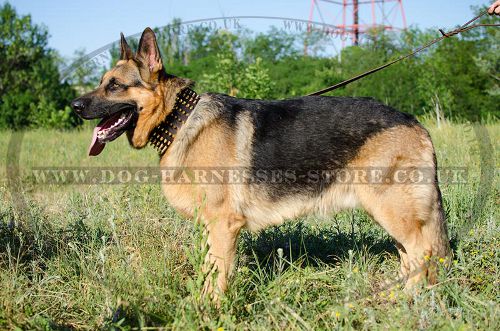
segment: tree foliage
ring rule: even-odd
[[[72,113],[68,105],[69,101],[76,95],[69,84],[60,83],[58,68],[58,58],[56,53],[48,47],[48,31],[42,26],[33,24],[30,16],[19,16],[11,5],[7,3],[0,6],[0,128],[12,128],[17,129],[27,127],[52,127],[65,128],[77,125],[78,119]]]
[[[357,47],[347,47],[337,56],[329,56],[324,49],[329,37],[316,31],[309,33],[290,32],[273,27],[266,33],[252,33],[245,29],[232,32],[207,26],[185,26],[178,18],[167,26],[155,29],[167,72],[198,81],[197,89],[201,92],[218,92],[245,98],[279,99],[304,95],[341,81],[387,62],[409,52],[429,40],[438,36],[436,32],[412,28],[400,34],[390,34],[383,31],[374,31]],[[499,117],[500,90],[498,73],[500,69],[500,32],[498,28],[484,28],[470,31],[462,35],[447,39],[414,57],[331,93],[338,96],[367,96],[376,98],[400,110],[417,115],[433,112],[438,108],[446,118],[474,120]],[[33,126],[68,127],[79,123],[67,106],[72,97],[96,86],[105,68],[90,61],[90,66],[77,66],[66,83],[61,83],[57,67],[60,62],[56,53],[47,46],[48,32],[44,27],[32,23],[30,16],[18,16],[12,6],[5,4],[0,9],[0,127],[20,128]],[[111,61],[105,65],[114,65],[119,55],[118,46],[110,49]],[[481,23],[492,23],[496,18],[484,17]],[[129,42],[134,49],[138,40],[130,38]],[[303,53],[306,46],[309,51],[307,56]],[[81,57],[84,52],[80,51],[76,54]]]
[[[238,59],[234,47],[231,36],[225,37],[228,32],[219,33],[222,41],[226,40],[227,42],[222,42],[219,47],[219,51],[216,55],[215,71],[209,74],[205,73],[200,80],[200,88],[205,90],[222,92],[234,96],[246,98],[253,98],[264,99],[270,97],[271,89],[273,85],[268,74],[268,69],[263,67],[262,59],[259,57],[254,58],[252,62],[248,62]]]

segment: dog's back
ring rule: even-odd
[[[306,97],[276,101],[238,99],[223,95],[209,95],[223,105],[222,116],[231,127],[235,125],[237,116],[249,116],[254,126],[254,134],[252,142],[254,149],[254,157],[252,166],[256,168],[274,168],[289,167],[303,169],[319,169],[344,167],[358,154],[360,149],[368,139],[386,130],[396,127],[421,127],[417,120],[411,115],[399,112],[388,106],[369,98],[310,97]]]

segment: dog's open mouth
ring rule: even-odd
[[[93,132],[92,140],[87,153],[91,156],[96,156],[100,154],[104,148],[106,143],[113,141],[125,132],[135,124],[136,114],[134,111],[124,110],[103,118],[96,127]]]

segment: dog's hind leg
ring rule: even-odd
[[[373,217],[397,242],[396,246],[401,256],[401,274],[407,278],[406,288],[410,288],[426,278],[429,284],[436,283],[436,260],[445,259],[449,256],[449,245],[445,226],[440,204],[437,200],[436,191],[428,187],[428,198],[420,200],[410,193],[414,188],[418,191],[427,190],[421,186],[406,187],[395,184],[389,187],[382,193],[376,193],[370,189],[364,188],[364,192],[359,194],[361,203]]]
[[[445,263],[449,257],[450,251],[447,231],[439,188],[436,181],[436,164],[433,147],[428,134],[420,127],[402,127],[393,129],[373,138],[365,145],[358,158],[353,166],[368,170],[379,170],[380,180],[361,185],[354,185],[357,197],[364,208],[396,241],[401,257],[402,266],[401,271],[407,278],[406,287],[410,288],[427,277],[428,284],[436,282],[436,263]]]

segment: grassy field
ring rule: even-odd
[[[0,132],[0,305],[0,329],[116,329],[237,330],[380,329],[419,329],[500,330],[500,305],[499,257],[500,237],[497,143],[500,137],[500,125],[490,125],[478,131],[467,125],[445,125],[438,129],[430,123],[429,127],[435,143],[440,167],[467,167],[467,182],[442,184],[442,188],[454,255],[452,267],[442,274],[438,284],[414,296],[407,296],[395,280],[399,266],[398,256],[390,238],[361,211],[350,211],[324,218],[310,216],[256,234],[244,233],[240,241],[237,268],[231,288],[218,311],[199,297],[201,276],[198,271],[202,255],[197,249],[201,241],[199,229],[189,220],[182,219],[165,201],[157,184],[137,185],[38,185],[31,172],[36,166],[155,166],[158,159],[152,147],[142,151],[130,150],[124,136],[108,147],[99,158],[86,158],[86,149],[90,139],[90,130],[72,132],[38,131],[25,133],[20,152],[21,180],[9,188],[5,163],[11,132]]]

